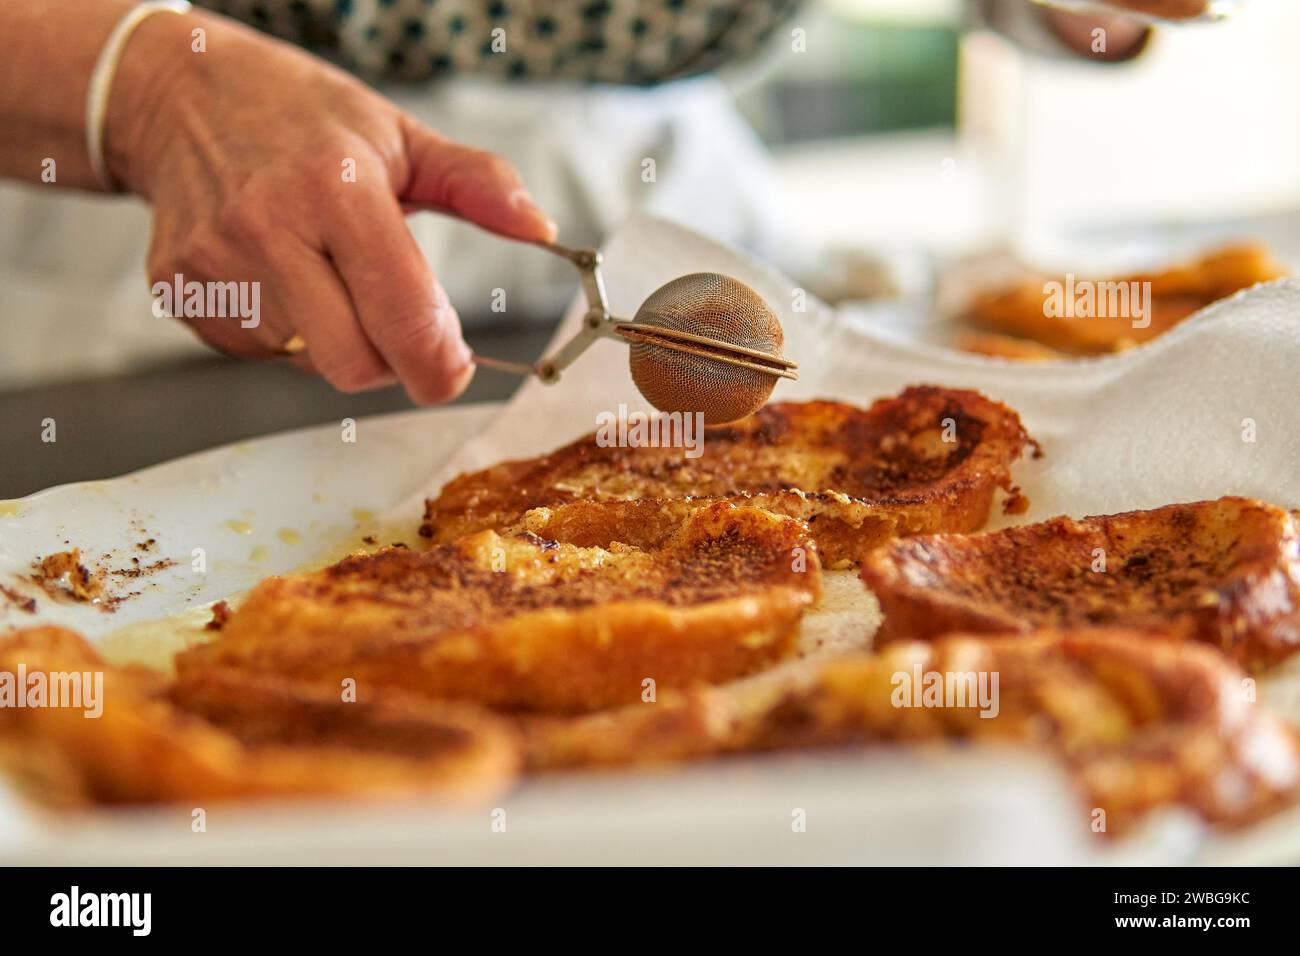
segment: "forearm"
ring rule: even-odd
[[[99,53],[117,21],[133,6],[132,0],[80,0],[74,3],[51,0],[12,0],[0,6],[0,175],[40,182],[47,158],[56,162],[56,184],[90,188],[96,186],[85,144],[85,109],[91,74]]]
[[[114,27],[136,5],[135,0],[6,0],[0,7],[0,176],[51,183],[48,161],[53,160],[54,185],[76,188],[103,189],[92,168],[86,143],[86,109],[92,71]],[[166,12],[149,17],[139,25],[128,41],[113,82],[105,124],[105,155],[110,171],[116,175],[125,163],[124,151],[131,139],[132,117],[148,110],[151,98],[162,94],[157,83],[166,69],[157,56],[138,55],[166,33],[176,40],[170,59],[177,61],[190,52],[184,36],[189,30],[174,13]]]

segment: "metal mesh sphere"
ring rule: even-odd
[[[683,351],[648,341],[634,341],[630,347],[630,370],[636,386],[649,403],[663,412],[703,412],[706,424],[719,424],[734,421],[753,413],[766,402],[775,385],[776,375],[711,359],[708,346],[697,349],[704,354]],[[778,318],[754,290],[735,279],[716,273],[693,273],[670,281],[647,298],[633,319],[637,323],[707,337],[775,356],[782,354],[783,334]]]

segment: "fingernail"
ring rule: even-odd
[[[460,360],[462,364],[473,367],[473,352],[466,342],[462,339],[460,343]]]
[[[475,373],[476,367],[473,363],[469,363],[457,376],[455,382],[454,394],[459,395],[467,388]]]

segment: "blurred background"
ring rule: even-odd
[[[820,0],[801,5],[751,53],[710,73],[650,87],[515,82],[473,75],[413,84],[378,81],[386,93],[447,135],[503,153],[515,162],[569,245],[595,244],[636,210],[672,218],[770,261],[811,291],[868,320],[903,326],[929,322],[945,271],[973,256],[998,255],[1045,268],[1095,272],[1158,264],[1228,236],[1261,239],[1292,269],[1300,266],[1300,21],[1300,2],[1249,0],[1224,21],[1158,26],[1103,58],[1073,49],[1040,6],[1021,0]],[[234,362],[210,353],[181,327],[153,318],[143,270],[150,211],[130,198],[101,199],[4,182],[0,187],[0,498],[17,497],[60,482],[107,477],[214,445],[267,432],[410,407],[399,389],[345,397],[283,366]],[[411,226],[463,317],[471,346],[487,354],[530,360],[538,356],[577,285],[564,262],[424,214]],[[463,401],[505,399],[518,382],[481,370]],[[58,421],[59,443],[40,443],[41,422]],[[508,310],[491,311],[495,289],[506,289]],[[655,159],[654,180],[644,179],[644,159]]]

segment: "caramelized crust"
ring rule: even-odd
[[[506,463],[454,479],[426,507],[420,533],[438,545],[483,529],[510,531],[525,530],[584,547],[608,547],[612,541],[630,541],[651,547],[671,534],[682,514],[720,500],[743,503],[807,521],[828,568],[858,562],[874,547],[899,535],[977,529],[987,520],[996,487],[1010,488],[1010,466],[1031,442],[1015,412],[974,392],[917,385],[866,410],[830,401],[771,404],[741,422],[706,430],[701,457],[688,459],[683,448],[601,447],[593,434],[541,458]]]
[[[1059,757],[1073,774],[1088,808],[1105,809],[1108,832],[1123,832],[1150,809],[1175,804],[1187,805],[1212,822],[1237,825],[1257,818],[1291,800],[1300,777],[1296,743],[1281,723],[1246,696],[1243,675],[1211,650],[1118,629],[994,636],[954,635],[932,643],[896,643],[874,654],[854,654],[720,688],[702,688],[676,699],[572,719],[534,718],[523,722],[527,761],[532,770],[684,760],[727,753],[857,743],[911,743],[940,740],[1000,741],[1041,747]],[[957,685],[956,677],[997,675],[996,715],[984,718],[974,698],[938,697],[947,706],[899,706],[913,698],[909,682],[930,674]]]
[[[875,640],[931,639],[951,631],[1029,631],[1046,626],[1113,625],[1164,631],[1177,638],[1211,644],[1251,671],[1280,662],[1300,648],[1300,538],[1295,515],[1256,500],[1229,497],[1218,500],[1077,520],[1061,517],[1040,523],[975,535],[938,535],[895,542],[873,554],[862,569],[862,579],[879,599],[885,620]]]
[[[801,613],[820,595],[820,564],[805,526],[791,519],[722,502],[692,513],[659,547],[647,550],[619,543],[607,549],[558,544],[527,533],[507,538],[487,530],[419,554],[402,548],[351,557],[321,572],[268,579],[235,611],[213,643],[180,654],[176,665],[185,678],[209,667],[229,667],[333,684],[351,677],[365,695],[380,686],[404,688],[428,696],[477,700],[498,707],[574,712],[639,701],[649,679],[662,691],[733,678],[781,658],[792,650]]]
[[[337,688],[294,686],[259,675],[213,671],[195,677],[168,691],[155,673],[107,665],[79,635],[56,627],[21,631],[0,639],[0,671],[103,673],[101,717],[87,719],[82,708],[0,708],[0,759],[34,797],[55,804],[205,801],[211,799],[307,795],[416,796],[457,801],[483,799],[505,788],[517,775],[520,754],[514,732],[502,719],[474,706],[425,701],[397,694],[372,695],[345,704]],[[180,710],[168,694],[205,718]]]

